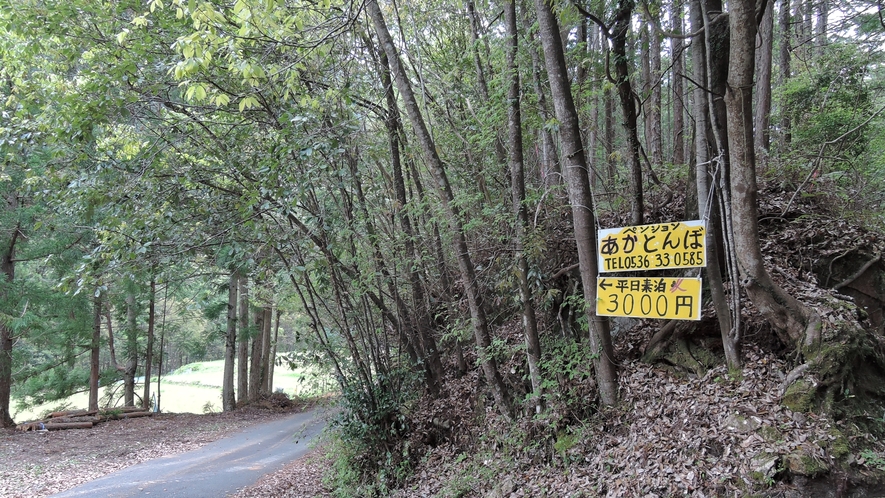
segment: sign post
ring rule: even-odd
[[[701,220],[636,226],[599,230],[597,251],[599,268],[602,273],[702,267],[706,266],[706,223]],[[617,277],[597,276],[597,315],[645,318],[700,320],[702,279],[698,278],[664,277]]]
[[[645,318],[668,319],[699,320],[701,313],[701,292],[702,282],[700,278],[648,277],[599,277],[597,281],[597,315]]]
[[[706,253],[705,240],[706,228],[703,220],[687,221],[599,230],[597,252],[600,271],[610,272],[701,267],[706,266]]]

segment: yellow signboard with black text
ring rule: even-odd
[[[699,267],[706,267],[706,252],[705,241],[706,229],[704,220],[694,220],[659,224],[645,225],[599,230],[597,242],[598,265],[601,273]]]
[[[702,282],[701,278],[655,277],[606,277],[600,276],[597,280],[597,315],[643,318],[701,320],[701,294]]]

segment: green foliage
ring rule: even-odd
[[[594,412],[595,400],[594,377],[591,363],[596,356],[590,349],[587,343],[577,342],[570,338],[549,338],[542,345],[541,376],[543,380],[544,402],[548,408],[549,416],[553,417],[552,423],[554,428],[565,427],[577,420],[582,420]]]
[[[781,92],[782,101],[793,122],[792,132],[794,149],[805,151],[816,150],[825,143],[839,140],[838,148],[839,156],[848,161],[861,155],[867,150],[869,124],[864,122],[872,115],[872,97],[867,80],[871,60],[853,44],[830,44],[813,66],[791,78]]]
[[[415,373],[407,371],[396,371],[389,376],[379,375],[376,383],[367,387],[360,383],[343,383],[342,396],[343,410],[334,422],[334,426],[338,428],[339,448],[332,478],[336,489],[342,490],[340,496],[348,496],[355,492],[360,496],[386,496],[391,489],[398,487],[409,474],[413,461],[408,442],[403,440],[411,430],[408,419],[403,413],[403,404],[413,396],[419,380]]]
[[[859,454],[859,456],[868,467],[876,469],[882,472],[885,472],[885,457],[869,449],[865,449],[867,450],[862,450]]]

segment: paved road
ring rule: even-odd
[[[324,416],[329,412],[319,409],[251,427],[237,434],[208,444],[196,450],[182,454],[158,458],[129,467],[53,496],[57,498],[82,497],[136,497],[151,496],[193,498],[219,498],[254,483],[262,476],[275,471],[308,452],[308,445],[321,431],[325,424]]]

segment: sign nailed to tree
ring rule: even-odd
[[[701,267],[706,267],[705,222],[700,220],[634,226],[599,230],[597,252],[600,272],[610,272]]]
[[[700,278],[679,278],[665,277],[661,278],[629,277],[598,277],[597,282],[597,315],[665,319],[701,320],[701,291],[702,283]]]

